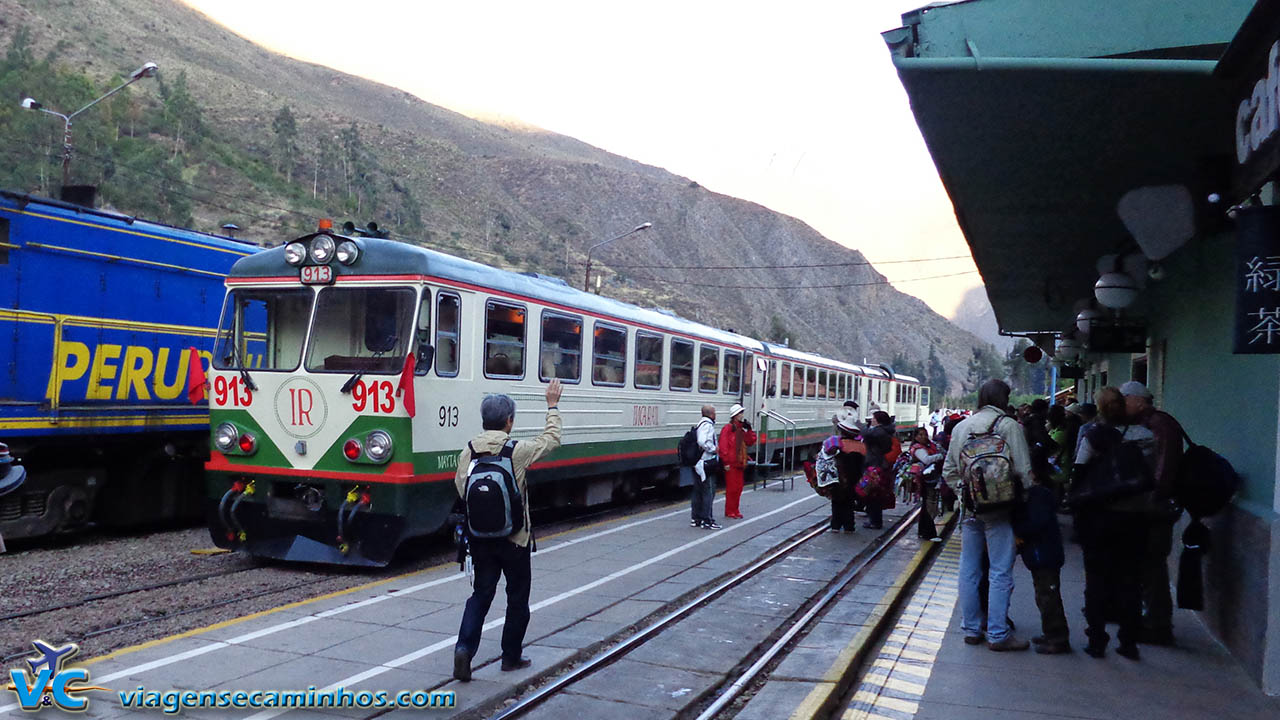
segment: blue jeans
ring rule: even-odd
[[[465,606],[456,648],[465,650],[472,657],[478,650],[485,618],[493,600],[500,574],[506,576],[507,607],[501,642],[502,659],[514,662],[521,658],[523,643],[530,617],[529,601],[531,586],[531,563],[530,548],[518,546],[506,539],[471,539],[470,546],[474,567],[474,591]]]
[[[713,513],[713,503],[715,495],[715,474],[705,480],[701,479],[699,475],[691,470],[693,478],[691,497],[691,519],[695,521],[713,522],[714,518]]]
[[[962,542],[959,587],[962,617],[961,628],[967,637],[981,636],[984,619],[987,625],[986,636],[989,642],[999,642],[1009,635],[1007,620],[1010,598],[1014,585],[1012,571],[1015,559],[1015,536],[1006,512],[980,516],[967,513],[962,523]],[[986,617],[984,618],[979,593],[979,586],[982,576],[984,554],[990,558],[989,589]]]

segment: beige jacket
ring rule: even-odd
[[[510,536],[509,540],[519,546],[524,547],[529,544],[531,523],[526,477],[526,471],[534,463],[560,446],[562,422],[558,409],[548,409],[542,434],[531,440],[518,440],[512,455],[512,461],[516,483],[524,505],[524,528]],[[501,430],[483,431],[469,443],[479,453],[498,454],[510,436]],[[459,497],[463,496],[471,461],[471,452],[468,446],[461,451],[455,476],[455,484]]]

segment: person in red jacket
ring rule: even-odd
[[[719,454],[725,473],[726,494],[725,517],[739,519],[743,517],[739,510],[739,501],[743,486],[743,474],[748,462],[747,447],[756,443],[758,437],[744,417],[744,408],[739,404],[734,404],[730,409],[730,422],[722,428],[718,443]]]

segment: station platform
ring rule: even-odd
[[[498,702],[534,676],[578,657],[692,589],[741,566],[804,529],[829,517],[829,504],[802,484],[793,491],[778,482],[742,495],[742,520],[722,520],[722,530],[690,528],[687,502],[538,539],[539,551],[532,556],[532,614],[524,652],[534,661],[526,671],[500,672],[498,659],[505,600],[501,586],[488,617],[482,644],[473,662],[473,681],[464,684],[452,680],[452,649],[470,585],[455,562],[197,630],[74,664],[91,671],[91,684],[113,691],[90,693],[86,718],[137,717],[141,710],[122,707],[117,692],[145,691],[334,690],[453,690],[457,695],[454,709],[410,710],[448,717]],[[180,715],[191,718],[303,718],[370,717],[378,712],[365,708],[229,710],[183,707]],[[870,531],[832,538],[849,542],[849,557],[876,536]],[[0,717],[26,717],[6,693],[0,703]],[[723,508],[722,495],[716,499],[717,515]]]
[[[1114,654],[1114,639],[1104,660],[1083,653],[1083,563],[1079,546],[1068,543],[1061,590],[1071,630],[1072,653],[1042,656],[1032,650],[1000,653],[963,643],[957,594],[961,538],[958,531],[950,536],[909,596],[902,598],[900,614],[887,616],[883,633],[870,633],[873,616],[858,633],[845,633],[845,643],[821,636],[801,641],[803,651],[778,668],[737,719],[784,718],[840,717],[849,720],[939,720],[1088,719],[1269,720],[1280,718],[1280,698],[1266,696],[1219,643],[1210,636],[1194,611],[1174,610],[1176,647],[1140,646],[1142,657],[1137,663]],[[1015,636],[1027,640],[1041,631],[1030,574],[1018,559],[1010,615],[1017,627]],[[837,687],[853,666],[863,667],[858,683]],[[894,595],[886,592],[881,603],[892,602]]]

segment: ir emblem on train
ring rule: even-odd
[[[327,402],[318,385],[311,380],[303,377],[292,377],[281,386],[276,393],[274,405],[278,421],[283,429],[293,437],[303,439],[314,436],[324,427],[327,416]]]

